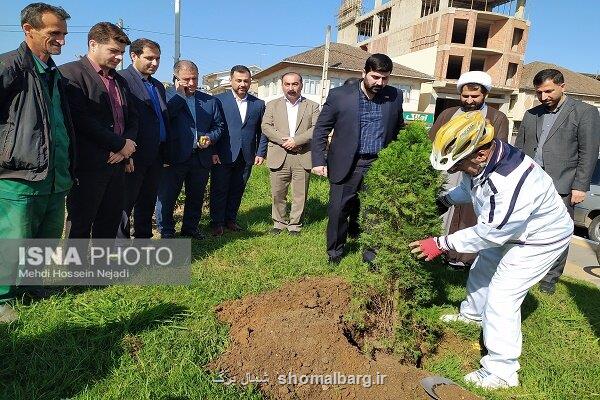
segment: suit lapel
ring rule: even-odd
[[[95,82],[101,92],[103,92],[104,96],[101,96],[108,104],[110,107],[110,101],[108,95],[108,91],[102,79],[99,74],[94,68],[91,64],[86,55],[80,60],[84,66],[87,72],[92,78]]]
[[[282,97],[277,106],[278,109],[277,118],[281,118],[280,123],[281,126],[284,128],[280,130],[282,137],[290,137],[288,118],[286,102],[285,101],[285,97]]]
[[[229,106],[232,110],[234,115],[240,126],[243,126],[243,122],[241,119],[241,117],[235,96],[232,91],[228,91],[226,97],[227,101],[229,102]],[[249,108],[248,106],[247,113],[245,114],[248,114]]]
[[[127,69],[129,74],[133,77],[136,84],[137,91],[138,91],[140,99],[144,101],[147,106],[153,109],[150,97],[145,85],[139,73],[134,69],[133,65],[130,65]]]
[[[383,102],[381,107],[382,111],[382,115],[385,132],[391,132],[391,129],[388,129],[388,123],[390,115],[390,108],[391,102],[390,95],[388,94],[383,94],[382,92],[383,98]]]
[[[556,133],[558,129],[565,121],[574,108],[574,103],[568,96],[562,107],[563,107],[559,112],[559,114],[556,119],[547,136],[546,141],[552,137]]]
[[[299,106],[298,111],[295,129],[295,132],[299,131],[298,130],[303,117],[306,111],[307,105],[307,101],[306,103],[305,99],[301,99]]]

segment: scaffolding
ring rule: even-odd
[[[354,23],[355,19],[360,15],[362,7],[362,0],[342,0],[338,15],[338,30]]]

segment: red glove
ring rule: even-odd
[[[433,237],[430,237],[419,241],[419,245],[420,249],[426,256],[425,261],[430,261],[436,258],[441,255],[444,251],[438,247],[436,242]]]

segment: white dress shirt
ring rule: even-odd
[[[232,91],[233,95],[239,110],[242,123],[244,123],[246,116],[248,104],[247,95],[242,99],[239,99],[239,98],[233,90]]]
[[[296,128],[299,105],[302,99],[302,96],[300,96],[295,103],[291,103],[287,97],[285,97],[286,108],[287,110],[288,124],[290,137],[295,137],[295,132]]]

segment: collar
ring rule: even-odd
[[[88,56],[86,55],[87,58],[90,63],[96,72],[103,77],[110,79],[114,79],[113,78],[115,71],[114,69],[109,69],[108,73],[104,73],[104,72],[100,66]]]
[[[233,96],[235,101],[238,103],[247,102],[248,100],[248,94],[246,94],[246,95],[243,99],[239,99],[239,98],[233,90],[232,88],[231,91],[231,92]]]
[[[147,78],[139,71],[132,65],[131,67],[137,74],[143,82],[149,82],[149,79],[150,77]]]
[[[488,162],[484,169],[477,175],[472,178],[473,185],[477,185],[482,183],[486,180],[488,175],[492,172],[498,163],[503,157],[506,150],[499,139],[493,139],[495,146],[494,150],[492,154],[488,160]]]
[[[290,104],[291,106],[295,106],[299,104],[300,104],[303,99],[303,96],[301,96],[293,103],[284,95],[285,102],[286,104]]]
[[[555,114],[558,113],[566,102],[567,98],[567,96],[563,94],[563,95],[559,103],[555,109],[551,111],[547,109],[545,111],[549,113]]]

